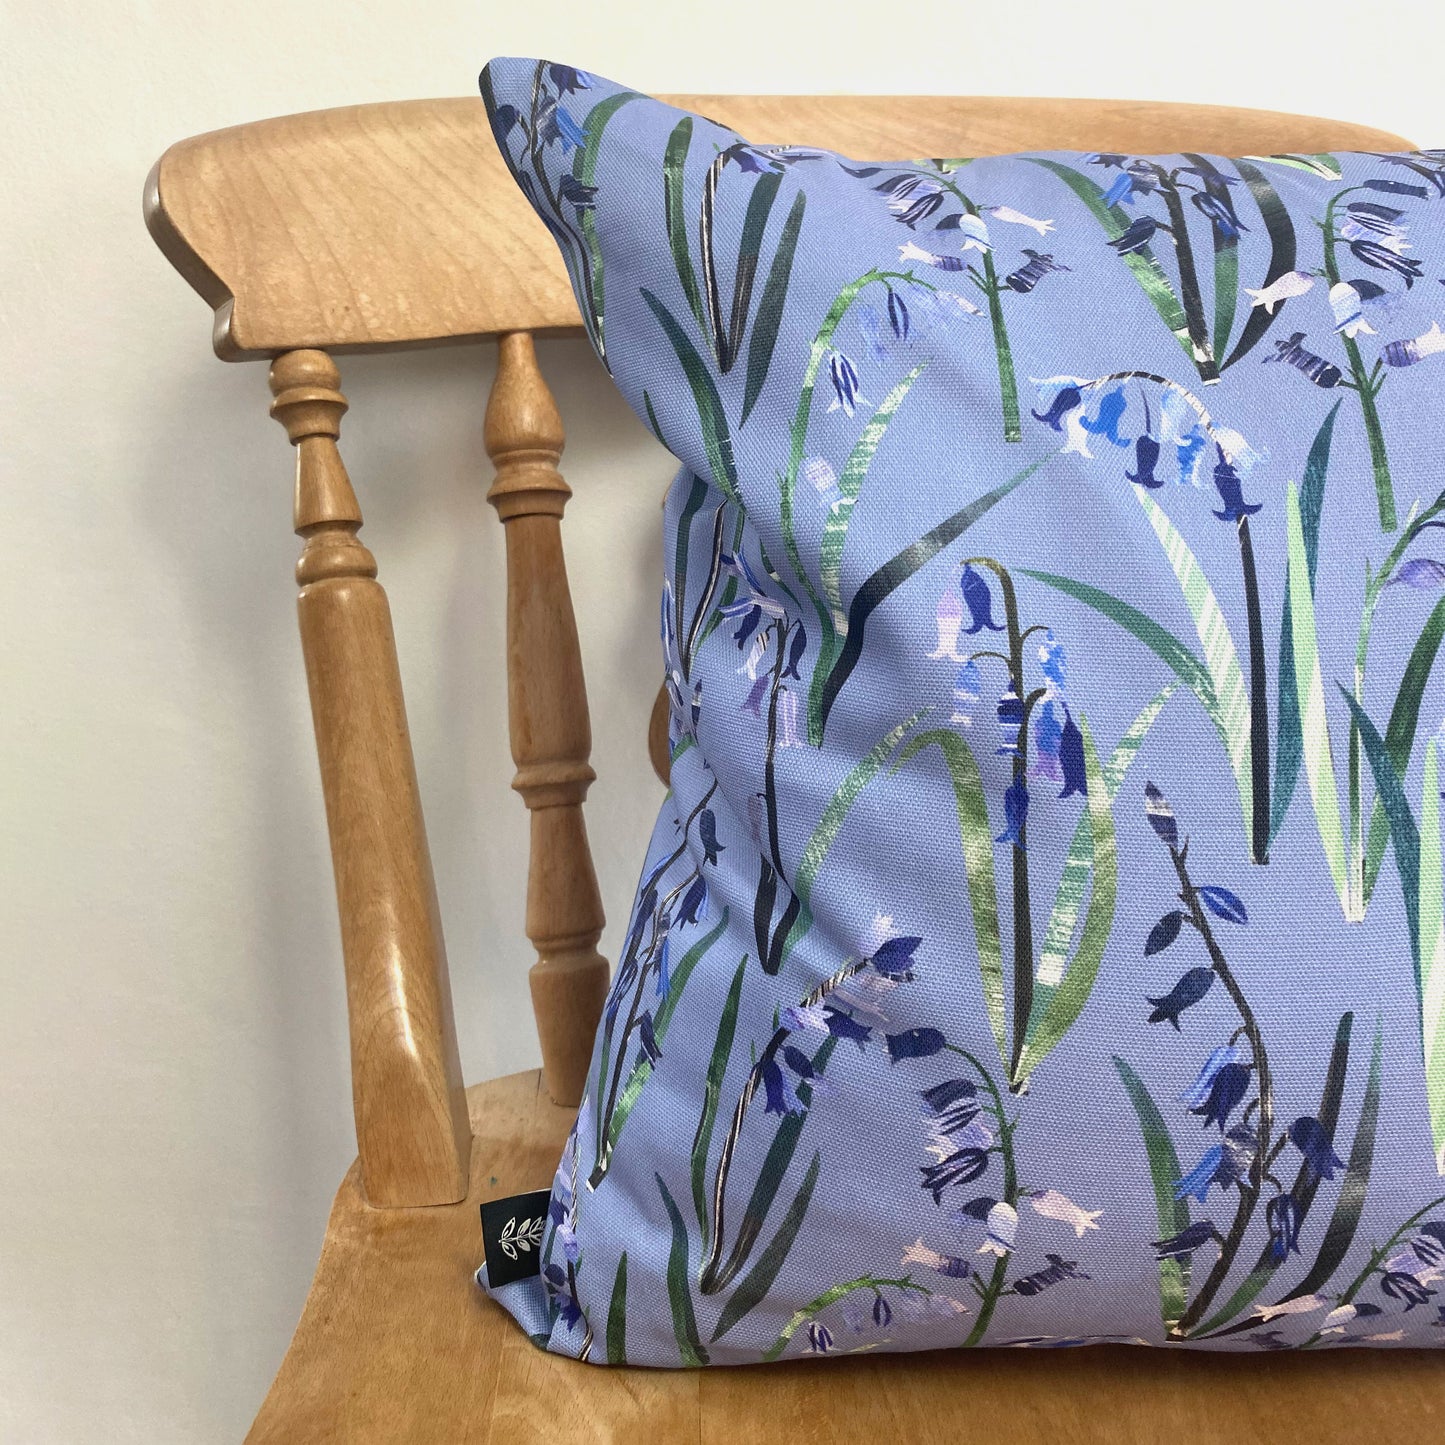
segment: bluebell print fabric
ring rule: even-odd
[[[727,129],[561,64],[509,58],[482,76],[497,145],[564,255],[591,342],[629,403],[682,464],[667,501],[660,633],[671,706],[672,785],[650,846],[592,1059],[589,1087],[552,1188],[542,1276],[494,1292],[539,1345],[596,1362],[692,1367],[864,1350],[1115,1342],[1232,1349],[1445,1345],[1445,961],[1440,809],[1445,619],[1445,153],[1217,157],[1066,154],[863,164],[818,150],[754,146]]]

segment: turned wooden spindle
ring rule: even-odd
[[[517,771],[513,784],[530,811],[532,839],[525,929],[538,955],[529,977],[547,1087],[556,1103],[574,1105],[581,1099],[593,1038],[607,990],[608,966],[596,948],[605,919],[581,808],[595,773],[590,765],[591,733],[579,645],[561,543],[560,520],[571,490],[557,469],[565,438],[556,404],[539,371],[531,334],[513,331],[500,337],[498,368],[485,415],[485,446],[498,471],[488,496],[505,526],[508,587],[507,661],[511,748]]]
[[[272,411],[297,449],[294,526],[305,542],[297,567],[299,620],[333,857],[346,971],[356,1132],[366,1198],[375,1207],[406,1207],[456,1202],[467,1195],[471,1135],[458,1056],[445,952],[408,731],[389,606],[372,554],[356,535],[363,518],[336,444],[346,403],[332,358],[320,350],[293,350],[278,356],[271,368]]]

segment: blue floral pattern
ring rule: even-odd
[[[495,1291],[540,1346],[595,1362],[694,1367],[863,1350],[1114,1342],[1224,1349],[1445,1344],[1445,891],[1440,819],[1445,565],[1431,539],[1444,525],[1445,153],[1217,157],[1048,154],[863,164],[812,148],[765,146],[566,65],[500,59],[482,77],[496,143],[564,256],[590,340],[630,404],[682,464],[667,501],[661,623],[673,769],[593,1052],[589,1086],[552,1188],[541,1275]]]

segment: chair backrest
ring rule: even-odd
[[[151,234],[176,269],[214,309],[213,347],[224,360],[271,359],[272,411],[297,449],[294,526],[304,543],[298,566],[300,626],[328,818],[346,969],[356,1123],[365,1194],[379,1208],[454,1202],[467,1194],[470,1136],[440,927],[388,607],[372,555],[357,537],[363,519],[336,444],[346,403],[330,353],[498,337],[500,362],[486,412],[485,446],[497,469],[489,496],[506,528],[510,731],[518,789],[531,815],[531,847],[526,929],[538,955],[529,975],[548,1088],[558,1103],[578,1102],[609,971],[597,948],[604,920],[581,808],[594,771],[581,659],[562,551],[560,520],[570,490],[557,469],[565,437],[556,405],[538,369],[533,336],[580,331],[580,319],[558,251],[506,172],[477,99],[442,99],[363,106],[278,118],[183,140],[162,156],[146,182],[145,215]],[[1239,154],[1408,149],[1399,137],[1358,125],[1264,111],[1159,103],[995,98],[675,96],[673,102],[717,119],[759,143],[799,143],[870,158],[954,157],[1046,149]],[[655,707],[649,741],[655,769],[666,778],[666,713]]]

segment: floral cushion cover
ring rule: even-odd
[[[671,715],[672,780],[642,873],[577,1122],[553,1182],[540,1274],[494,1291],[539,1345],[595,1362],[694,1367],[861,1350],[1117,1342],[1230,1349],[1445,1344],[1445,943],[1440,812],[1445,613],[1445,153],[1156,157],[1066,153],[862,163],[806,146],[755,146],[725,127],[559,63],[501,58],[482,77],[496,143],[565,257],[590,340],[629,403],[682,464],[666,501],[661,633]]]

